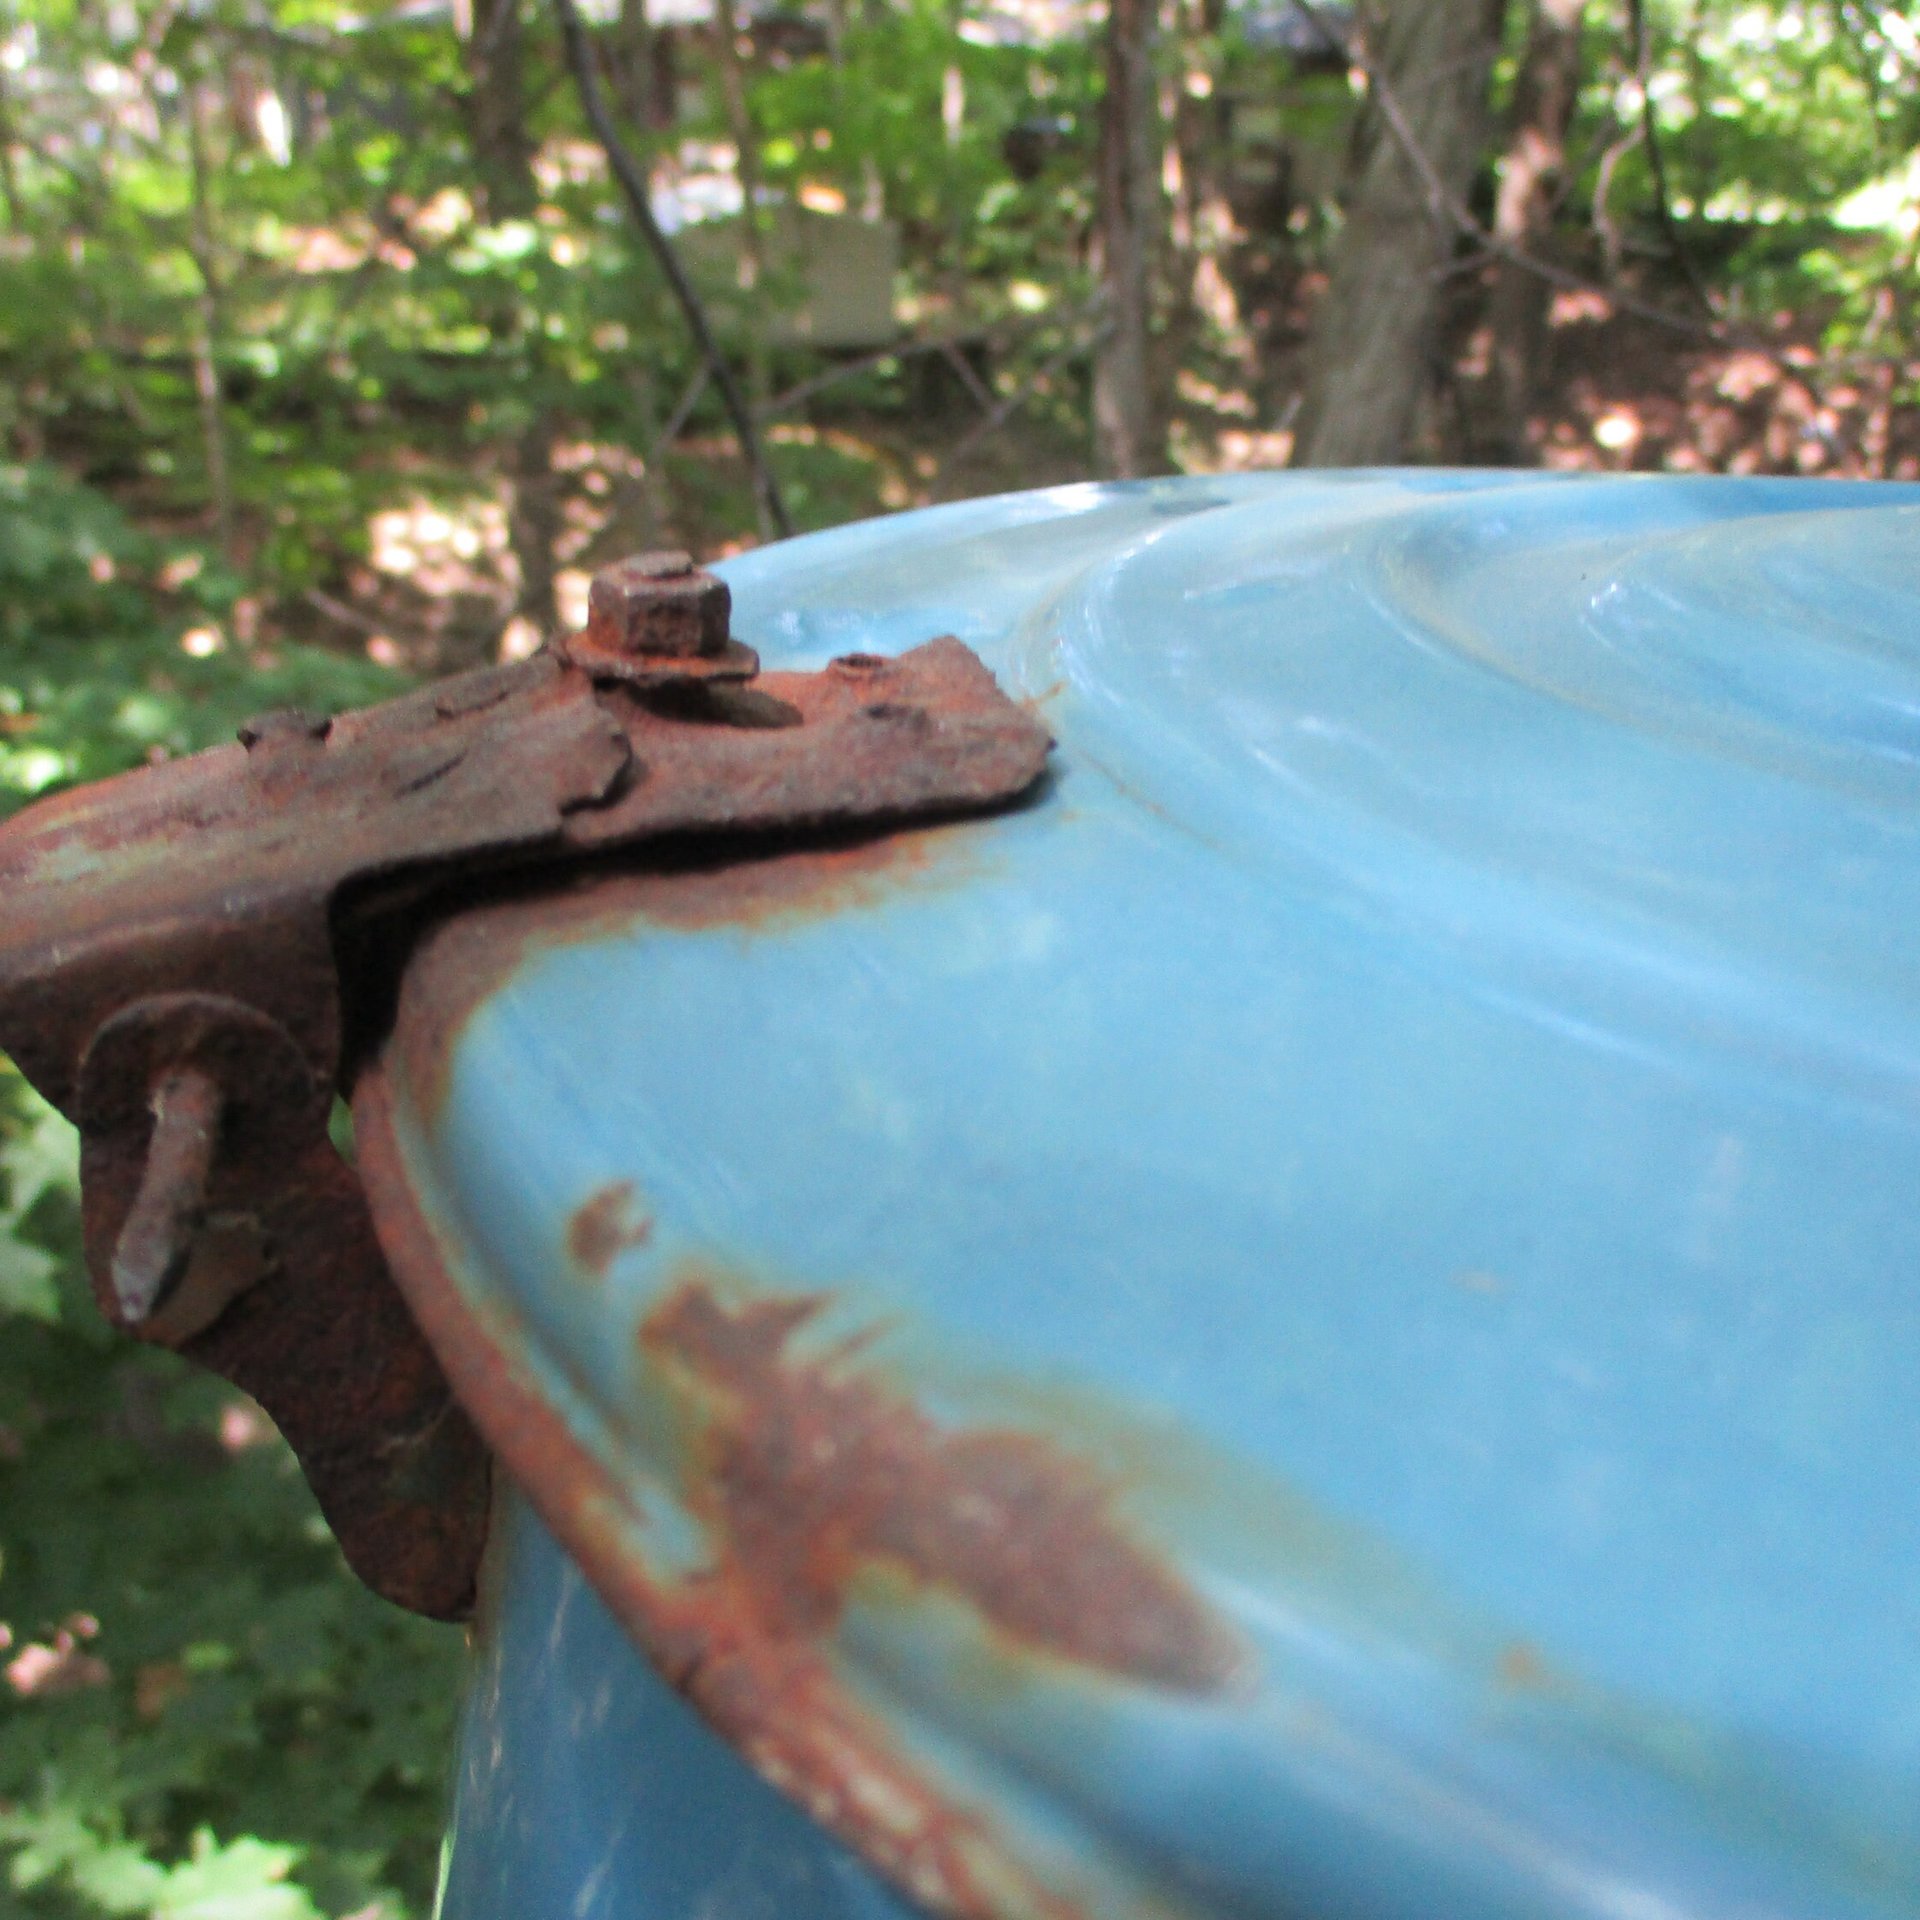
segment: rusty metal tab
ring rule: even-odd
[[[188,1353],[254,1394],[286,1431],[352,1564],[378,1591],[421,1612],[458,1615],[469,1604],[484,1520],[486,1458],[393,1288],[356,1179],[326,1140],[328,1108],[354,1074],[348,1037],[375,1023],[422,902],[477,874],[538,862],[546,874],[588,855],[691,835],[752,838],[980,810],[1020,795],[1038,778],[1051,742],[957,640],[938,640],[891,661],[857,655],[818,674],[757,675],[756,656],[727,635],[728,590],[681,555],[651,555],[601,577],[587,632],[525,663],[471,673],[368,710],[329,717],[285,710],[248,723],[236,744],[49,799],[0,827],[0,1042],[36,1087],[82,1128],[86,1247],[101,1307],[118,1326]]]
[[[0,891],[10,910],[0,946],[0,1035],[23,1072],[60,1108],[70,1106],[81,1056],[103,1018],[130,998],[172,991],[220,991],[255,1006],[288,1028],[317,1072],[331,1073],[341,1033],[328,914],[341,888],[402,869],[438,869],[551,845],[569,809],[605,801],[631,772],[632,749],[616,719],[600,708],[589,685],[547,659],[466,677],[327,722],[274,714],[243,728],[243,742],[62,794],[25,811],[0,830]]]
[[[858,654],[834,661],[821,673],[767,673],[733,695],[717,689],[709,697],[731,725],[699,725],[636,702],[626,715],[627,736],[648,773],[603,805],[571,815],[562,828],[567,844],[584,849],[689,832],[786,833],[912,819],[936,812],[977,811],[1024,792],[1040,774],[1050,742],[1044,726],[1001,693],[991,674],[960,640],[943,636],[893,659]],[[743,712],[730,703],[749,696],[754,704]]]

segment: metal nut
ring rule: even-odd
[[[639,555],[598,572],[591,583],[587,624],[582,638],[587,648],[600,653],[678,657],[711,657],[724,651],[729,637],[730,592],[724,583],[695,565],[686,552],[666,551]]]

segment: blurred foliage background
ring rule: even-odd
[[[787,511],[802,529],[970,493],[1142,468],[1201,472],[1322,458],[1343,364],[1342,286],[1403,288],[1421,323],[1395,350],[1401,404],[1366,418],[1365,456],[1667,470],[1920,476],[1914,290],[1920,255],[1920,8],[1861,0],[1376,0],[1362,7],[1274,0],[612,0],[582,6],[593,69],[738,372]],[[769,532],[740,441],[612,181],[545,0],[0,0],[0,814],[60,787],[222,740],[248,712],[369,702],[420,676],[528,651],[580,613],[591,568],[641,545],[727,553]],[[248,1403],[104,1332],[79,1274],[72,1132],[0,1061],[0,1913],[60,1920],[410,1920],[431,1910],[461,1637],[388,1610],[349,1581],[278,1438]],[[1471,16],[1478,54],[1436,65],[1424,34]]]

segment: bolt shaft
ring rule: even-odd
[[[111,1283],[123,1323],[138,1326],[161,1307],[185,1274],[205,1212],[208,1188],[226,1099],[218,1083],[202,1069],[182,1066],[164,1075],[155,1086],[151,1104],[154,1120],[139,1190],[121,1230],[111,1262]]]

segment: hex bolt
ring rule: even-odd
[[[696,568],[690,556],[681,550],[642,554],[601,570],[591,581],[587,626],[582,637],[588,647],[606,653],[679,657],[715,656],[725,649],[729,636],[730,594],[726,585],[705,570]]]
[[[139,1189],[124,1222],[112,1256],[110,1281],[122,1321],[132,1327],[145,1322],[163,1305],[185,1275],[205,1213],[207,1192],[226,1102],[219,1083],[199,1067],[182,1066],[161,1076],[150,1099],[153,1123]]]

